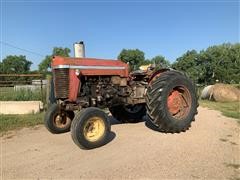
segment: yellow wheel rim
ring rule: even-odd
[[[103,135],[105,131],[105,127],[103,119],[99,117],[93,117],[89,119],[88,120],[84,126],[84,136],[88,141],[93,142],[94,142],[100,139]]]
[[[71,124],[71,119],[67,116],[66,115],[62,117],[60,115],[56,115],[53,121],[56,127],[59,128],[64,128],[68,126],[69,126],[70,122]]]

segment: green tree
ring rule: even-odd
[[[152,64],[152,61],[148,59],[144,59],[146,60],[142,61],[140,65],[147,65]]]
[[[119,59],[126,63],[129,63],[131,70],[134,70],[138,69],[139,66],[143,64],[145,59],[144,52],[138,49],[123,49],[118,56],[118,60]]]
[[[26,59],[26,56],[20,55],[18,56],[14,55],[10,55],[5,58],[4,58],[0,64],[0,74],[23,74],[30,73],[30,67],[32,63],[32,62]],[[30,78],[24,77],[0,77],[0,80],[3,81],[14,81],[18,80],[25,81],[29,79]]]
[[[155,57],[151,59],[151,63],[156,65],[156,68],[159,68],[157,69],[161,68],[165,68],[170,66],[170,62],[164,57],[160,55],[156,56]]]
[[[38,66],[39,67],[39,71],[43,73],[45,73],[49,71],[49,68],[51,68],[51,63],[53,56],[56,56],[69,57],[70,52],[71,52],[69,48],[55,47],[54,47],[51,55],[47,55]]]
[[[197,63],[198,55],[197,51],[195,50],[190,50],[192,51],[188,51],[180,57],[176,59],[176,62],[172,64],[172,67],[177,70],[182,71],[188,74],[190,78],[196,81],[197,82],[199,78],[200,74],[199,73],[199,67]]]
[[[203,68],[204,78],[205,76],[205,81],[208,83],[215,83],[217,79],[219,82],[226,83],[239,83],[240,81],[240,68],[239,70],[240,64],[240,44],[234,44],[226,43],[228,44],[224,44],[216,46],[212,46],[208,48],[204,51],[201,51],[199,56],[199,60]]]
[[[196,50],[188,51],[176,60],[176,62],[171,66],[175,69],[186,72],[193,80],[200,84],[212,84],[216,82],[216,81],[224,83],[240,83],[240,43],[233,44],[227,43],[228,44],[217,45],[208,47],[206,50],[202,50],[198,54]]]
[[[12,73],[16,74],[25,73],[29,73],[30,71],[30,67],[32,63],[32,62],[26,59],[26,56],[20,55],[18,56],[14,55],[10,55],[8,56],[2,60],[2,63],[0,65],[0,73],[4,73],[8,74]]]

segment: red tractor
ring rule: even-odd
[[[108,141],[110,130],[110,122],[106,113],[100,109],[108,108],[114,118],[124,123],[133,123],[141,121],[144,115],[158,131],[168,133],[179,133],[188,130],[197,112],[197,99],[195,87],[191,80],[182,73],[172,69],[161,69],[156,71],[150,68],[146,71],[135,71],[130,73],[128,65],[119,60],[111,60],[87,58],[67,58],[58,56],[53,58],[52,63],[52,68],[55,98],[56,102],[49,107],[46,113],[45,120],[45,125],[51,133],[63,133],[71,130],[72,138],[76,145],[83,149],[90,149],[102,146]]]

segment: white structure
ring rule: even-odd
[[[0,114],[28,114],[35,113],[33,114],[40,112],[43,108],[43,103],[40,101],[0,101]]]
[[[24,90],[30,90],[32,91],[37,90],[41,90],[41,88],[46,88],[46,86],[48,82],[47,80],[32,80],[32,81],[31,85],[15,85],[14,88],[15,91]]]
[[[78,43],[74,43],[74,56],[78,58],[84,58],[85,56],[85,48],[84,43],[85,42],[81,41]]]

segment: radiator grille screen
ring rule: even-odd
[[[64,68],[60,69],[54,69],[53,74],[55,89],[55,94],[56,98],[68,98],[69,90],[69,69],[67,68]]]

